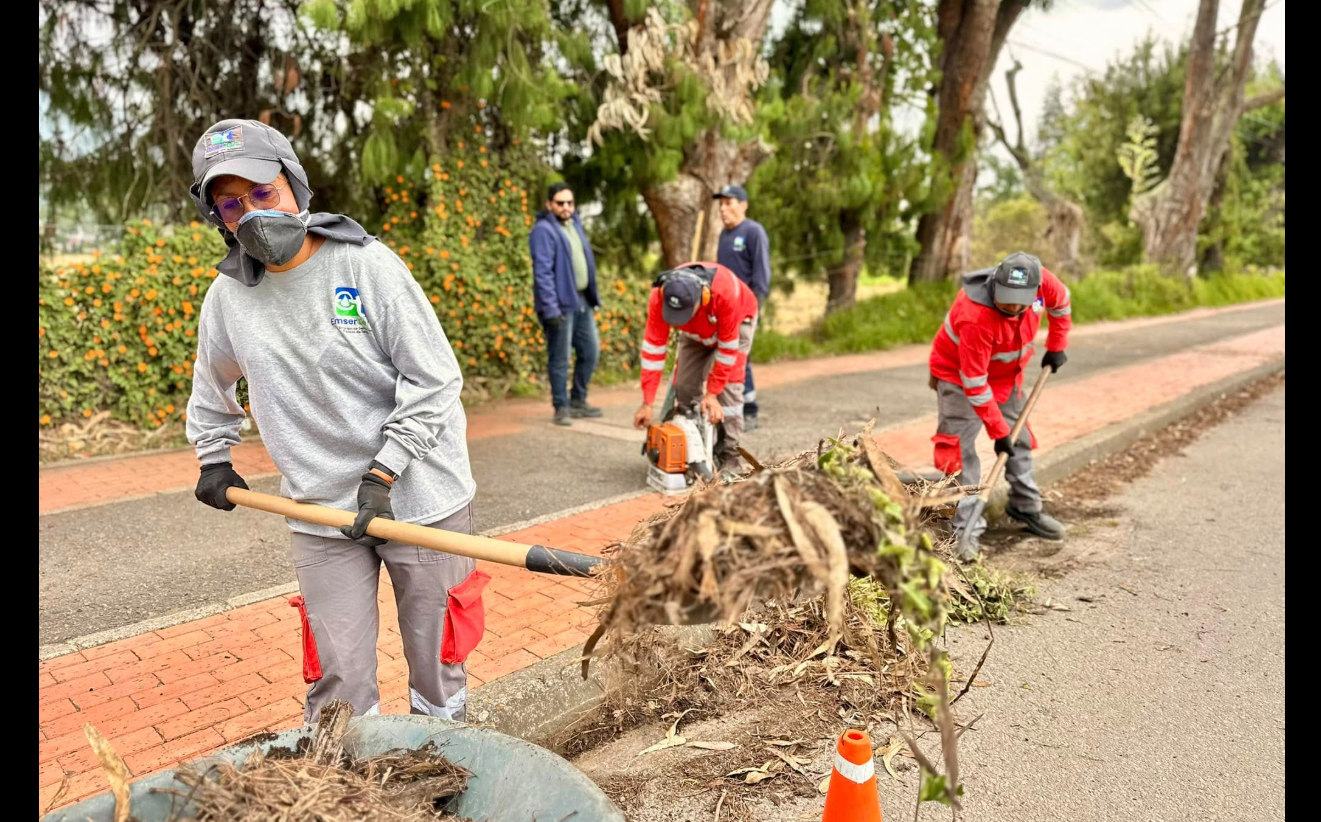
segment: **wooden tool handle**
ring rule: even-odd
[[[1011,444],[1016,442],[1027,422],[1028,418],[1036,403],[1052,371],[1050,368],[1043,367],[1029,395],[1024,407],[1010,433],[1009,437]],[[988,479],[979,495],[983,501],[988,501],[995,486],[999,481],[1007,463],[1008,455],[1002,453],[998,455]]]
[[[378,517],[368,523],[366,531],[369,535],[420,546],[432,550],[523,568],[540,573],[574,576],[589,576],[591,569],[603,561],[599,558],[537,545],[528,545],[486,537],[457,533]],[[298,502],[277,496],[231,487],[226,490],[227,499],[234,504],[307,522],[337,528],[354,523],[354,513],[323,506]]]
[[[704,218],[709,207],[709,201],[705,206],[699,209],[691,247],[690,261],[698,261],[698,256],[700,249],[701,237],[703,228]]]

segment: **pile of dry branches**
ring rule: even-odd
[[[807,673],[838,680],[840,672],[875,689],[873,704],[920,685],[918,705],[941,729],[946,768],[942,795],[957,807],[957,766],[948,688],[949,662],[935,642],[947,623],[951,598],[947,568],[923,523],[928,511],[958,500],[966,491],[950,494],[948,486],[905,486],[896,476],[894,463],[877,445],[868,427],[850,441],[842,434],[783,464],[764,468],[757,464],[746,480],[694,490],[682,505],[643,522],[619,549],[604,578],[610,592],[597,629],[585,647],[584,675],[597,642],[607,635],[606,652],[624,649],[655,625],[740,620],[750,608],[772,600],[800,610],[773,621],[752,613],[744,647],[721,665],[737,665],[741,656],[756,660],[766,684]],[[848,589],[855,574],[882,588],[885,613],[860,615]],[[792,629],[793,620],[812,616],[800,608],[815,596],[823,598],[822,614],[801,631]],[[938,776],[924,763],[933,781]]]

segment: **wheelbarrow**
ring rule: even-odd
[[[351,719],[343,747],[350,756],[362,757],[378,755],[399,749],[416,750],[432,741],[447,759],[465,768],[472,774],[466,789],[447,805],[446,810],[473,822],[498,822],[571,819],[598,822],[626,822],[623,813],[594,783],[567,761],[543,748],[504,734],[440,718],[410,715],[375,715]],[[132,816],[143,822],[166,822],[179,809],[182,799],[166,790],[187,792],[187,786],[176,780],[172,769],[138,781],[130,786]],[[314,734],[314,726],[291,729],[259,743],[239,743],[191,764],[200,768],[226,761],[239,765],[257,749],[290,748]],[[42,817],[43,822],[113,822],[115,800],[108,791]],[[183,806],[181,816],[187,818],[190,808]]]

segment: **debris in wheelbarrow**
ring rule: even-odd
[[[172,814],[170,822],[264,822],[275,819],[291,822],[438,822],[461,819],[445,811],[445,805],[464,790],[471,775],[464,768],[447,760],[432,742],[418,749],[400,750],[363,758],[353,758],[345,752],[343,739],[354,709],[347,702],[333,701],[324,708],[314,737],[295,748],[274,748],[264,755],[259,749],[238,766],[226,763],[204,769],[182,766],[174,777],[186,788],[170,790],[189,811]],[[130,817],[117,807],[116,818]]]

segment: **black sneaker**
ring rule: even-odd
[[[570,417],[570,411],[568,407],[555,408],[554,421],[555,425],[568,426],[572,424]]]
[[[1066,532],[1064,526],[1058,521],[1043,512],[1028,513],[1017,510],[1011,506],[1007,506],[1005,512],[1010,517],[1024,524],[1028,531],[1042,538],[1052,540],[1063,540]]]
[[[569,412],[572,417],[577,418],[590,418],[601,417],[603,413],[599,407],[589,405],[584,401],[571,401]]]

